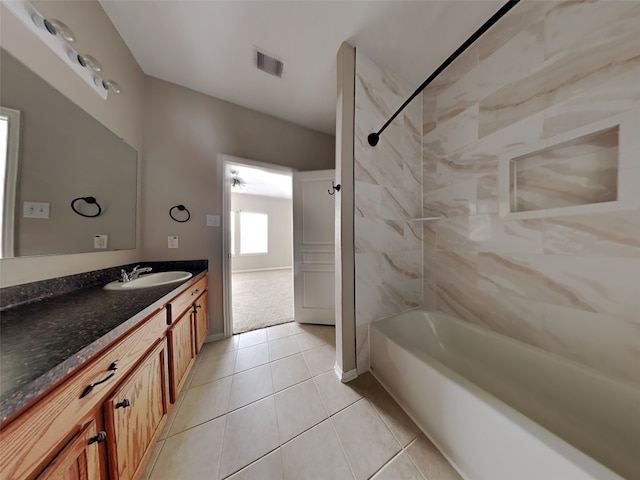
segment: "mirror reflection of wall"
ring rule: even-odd
[[[137,154],[135,150],[5,51],[0,49],[0,103],[2,107],[1,119],[6,111],[18,111],[19,115],[17,145],[12,145],[12,128],[9,122],[7,137],[0,145],[5,160],[0,167],[6,177],[3,199],[3,232],[2,249],[3,257],[78,253],[109,250],[135,249]],[[72,212],[71,203],[77,197],[95,197],[102,208],[101,214],[94,218],[87,218]],[[10,170],[9,153],[18,151],[17,174]],[[85,205],[80,202],[75,205],[90,214],[95,211],[95,205]],[[11,187],[15,185],[15,205],[11,205]],[[11,175],[16,179],[15,184],[11,183]]]

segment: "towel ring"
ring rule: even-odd
[[[74,212],[79,215],[84,217],[91,218],[97,217],[101,214],[102,210],[101,206],[100,206],[95,197],[88,196],[86,197],[79,197],[74,199],[71,203],[71,207]],[[85,214],[76,209],[75,203],[80,200],[82,200],[88,204],[92,204],[96,205],[97,209],[98,209],[96,213],[92,215]]]
[[[190,218],[190,214],[189,210],[183,205],[182,204],[174,206],[169,210],[169,214],[172,219],[177,222],[182,223],[188,222]],[[175,208],[179,211],[186,211],[187,215],[187,218],[183,220],[179,220],[174,216],[173,211]]]

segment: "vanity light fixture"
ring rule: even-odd
[[[102,71],[102,67],[96,58],[88,54],[80,54],[72,46],[77,40],[72,30],[60,20],[47,18],[40,14],[28,0],[13,0],[2,2],[11,12],[49,48],[59,57],[91,87],[102,98],[106,100],[108,92],[121,93],[121,88],[115,81],[103,78],[98,73]]]

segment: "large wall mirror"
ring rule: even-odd
[[[137,151],[4,50],[0,49],[0,170],[2,229],[2,258],[134,249],[136,245],[136,229]]]

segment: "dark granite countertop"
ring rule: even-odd
[[[22,409],[80,366],[86,361],[160,308],[187,286],[194,283],[207,273],[205,268],[182,268],[191,272],[193,277],[181,283],[129,291],[106,291],[102,289],[104,283],[3,310],[0,318],[0,423]]]

